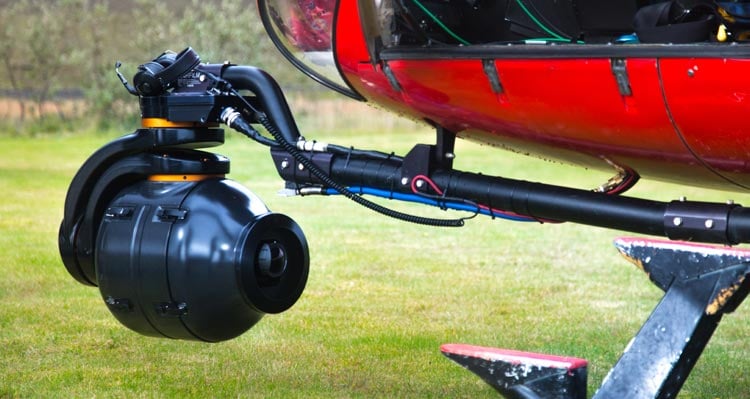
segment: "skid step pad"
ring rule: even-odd
[[[534,399],[539,398],[550,399],[585,399],[587,395],[587,361],[579,358],[556,356],[486,347],[458,344],[446,344],[441,346],[441,352],[452,360],[476,374],[505,397],[511,399]]]

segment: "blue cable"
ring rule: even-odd
[[[447,201],[441,201],[414,194],[410,194],[395,192],[369,187],[347,187],[352,193],[370,195],[378,197],[434,206],[437,207],[470,212],[512,221],[527,222],[536,222],[537,220],[521,216],[515,216],[495,213],[488,209],[481,208],[467,204]],[[328,188],[324,193],[328,195],[338,195],[340,194],[336,189]]]

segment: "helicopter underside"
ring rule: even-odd
[[[364,1],[339,3],[332,13],[321,12],[330,1],[317,1],[317,19],[285,10],[295,18],[276,18],[269,31],[297,66],[340,92],[408,117],[444,128],[461,137],[520,153],[605,170],[630,170],[644,177],[738,191],[750,189],[749,141],[745,137],[745,98],[750,92],[750,79],[743,73],[748,61],[748,46],[738,41],[718,41],[712,15],[703,19],[695,9],[688,24],[712,25],[699,39],[682,36],[683,43],[638,40],[633,34],[632,20],[644,4],[622,1],[608,3],[606,12],[594,2],[481,1]],[[264,7],[283,16],[282,0]],[[310,36],[311,29],[331,34]],[[535,14],[546,18],[531,19]],[[664,40],[675,38],[663,34]]]

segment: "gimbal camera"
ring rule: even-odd
[[[124,325],[144,335],[215,342],[237,337],[258,322],[265,313],[280,313],[295,304],[305,287],[309,266],[308,244],[300,228],[290,217],[272,212],[249,190],[224,176],[230,171],[228,158],[197,149],[222,145],[225,135],[219,124],[223,122],[266,144],[293,143],[300,137],[279,87],[271,77],[257,68],[224,64],[203,64],[191,47],[177,54],[168,52],[139,67],[131,85],[117,72],[128,91],[139,96],[143,127],[105,145],[87,159],[69,185],[59,236],[59,250],[68,272],[80,283],[99,287],[103,299],[112,314]],[[262,119],[277,136],[274,140],[260,134],[246,120]],[[244,97],[236,90],[250,90],[255,96]]]

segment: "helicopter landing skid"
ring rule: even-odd
[[[745,298],[750,290],[750,251],[730,248],[670,241],[635,238],[619,238],[614,244],[622,254],[646,273],[654,284],[666,293],[605,378],[593,399],[610,398],[674,398],[681,388],[721,320],[722,316],[735,310]],[[445,344],[440,349],[447,357],[473,372],[507,398],[520,399],[586,399],[587,362],[583,359],[545,355],[457,344]]]

